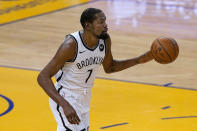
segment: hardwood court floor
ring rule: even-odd
[[[186,1],[186,0],[179,1],[175,0],[123,0],[100,0],[96,1],[90,1],[90,3],[81,5],[51,13],[0,26],[0,67],[16,67],[37,70],[41,70],[48,62],[52,57],[63,40],[65,35],[81,29],[79,21],[80,15],[83,10],[88,7],[94,7],[101,8],[106,14],[110,33],[112,40],[112,52],[115,59],[125,59],[135,57],[142,54],[150,49],[151,43],[156,37],[164,35],[174,37],[177,41],[180,48],[180,53],[178,58],[175,62],[165,65],[159,64],[154,61],[133,67],[124,71],[108,75],[104,73],[101,67],[97,77],[109,79],[97,79],[93,91],[92,109],[90,118],[91,130],[109,130],[118,131],[122,130],[127,131],[133,130],[140,131],[160,131],[164,130],[183,131],[195,131],[196,127],[196,116],[195,112],[197,107],[195,103],[196,94],[197,68],[197,46],[196,42],[197,38],[197,0]],[[0,114],[6,110],[9,105],[2,96],[10,98],[14,103],[14,108],[7,114],[0,117],[0,130],[12,131],[15,126],[16,130],[46,130],[48,129],[55,130],[56,126],[48,105],[48,98],[44,93],[37,85],[35,79],[38,72],[4,68],[0,68],[0,96],[0,110]],[[193,89],[195,90],[185,90],[173,88],[169,88],[153,85],[164,85],[164,84],[180,88]],[[109,128],[99,129],[103,127],[121,123],[128,123],[121,126],[117,126]],[[124,81],[133,81],[133,83],[122,82],[107,80],[110,79],[116,79]],[[66,4],[65,0],[54,0],[58,2]],[[0,1],[1,5],[7,1]],[[24,1],[14,1],[19,3]],[[9,17],[13,17],[8,12]],[[162,118],[172,118],[170,119],[160,119]],[[14,126],[10,127],[10,122]]]
[[[82,11],[88,7],[94,7],[101,8],[106,13],[109,30],[113,44],[111,49],[115,59],[124,59],[138,56],[149,50],[152,42],[156,37],[164,35],[166,36],[170,36],[176,39],[180,47],[180,53],[178,59],[173,63],[166,65],[159,64],[153,61],[143,65],[139,65],[121,72],[108,75],[101,70],[98,74],[99,77],[103,77],[117,79],[139,82],[158,84],[162,85],[168,83],[173,83],[172,86],[188,88],[196,88],[197,74],[196,66],[197,67],[197,47],[196,43],[197,29],[196,22],[197,16],[196,1],[189,2],[185,1],[180,2],[172,0],[168,3],[163,0],[137,1],[126,0],[123,2],[119,0],[100,0],[102,1],[97,1],[52,13],[35,17],[14,23],[0,26],[0,66],[11,66],[22,67],[41,70],[44,67],[54,54],[63,40],[65,35],[81,29],[79,18]]]

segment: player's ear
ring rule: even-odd
[[[89,27],[89,23],[87,21],[85,24],[85,28],[88,28]]]
[[[85,27],[88,31],[91,27],[91,24],[87,22],[85,23]]]

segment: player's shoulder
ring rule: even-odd
[[[57,52],[58,56],[59,56],[65,60],[63,61],[72,61],[75,56],[75,55],[77,51],[77,47],[75,43],[75,40],[71,39],[73,38],[69,36],[66,36],[64,40],[60,46]]]
[[[76,40],[70,35],[66,35],[64,40],[62,44],[63,47],[71,49],[75,49],[76,47]]]

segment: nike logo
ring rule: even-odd
[[[85,52],[86,50],[82,51],[79,51],[80,54]]]

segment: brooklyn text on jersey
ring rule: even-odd
[[[76,64],[79,70],[80,69],[84,67],[86,67],[90,65],[97,64],[101,65],[104,59],[102,58],[104,57],[90,57],[90,58],[83,60],[79,63]]]

